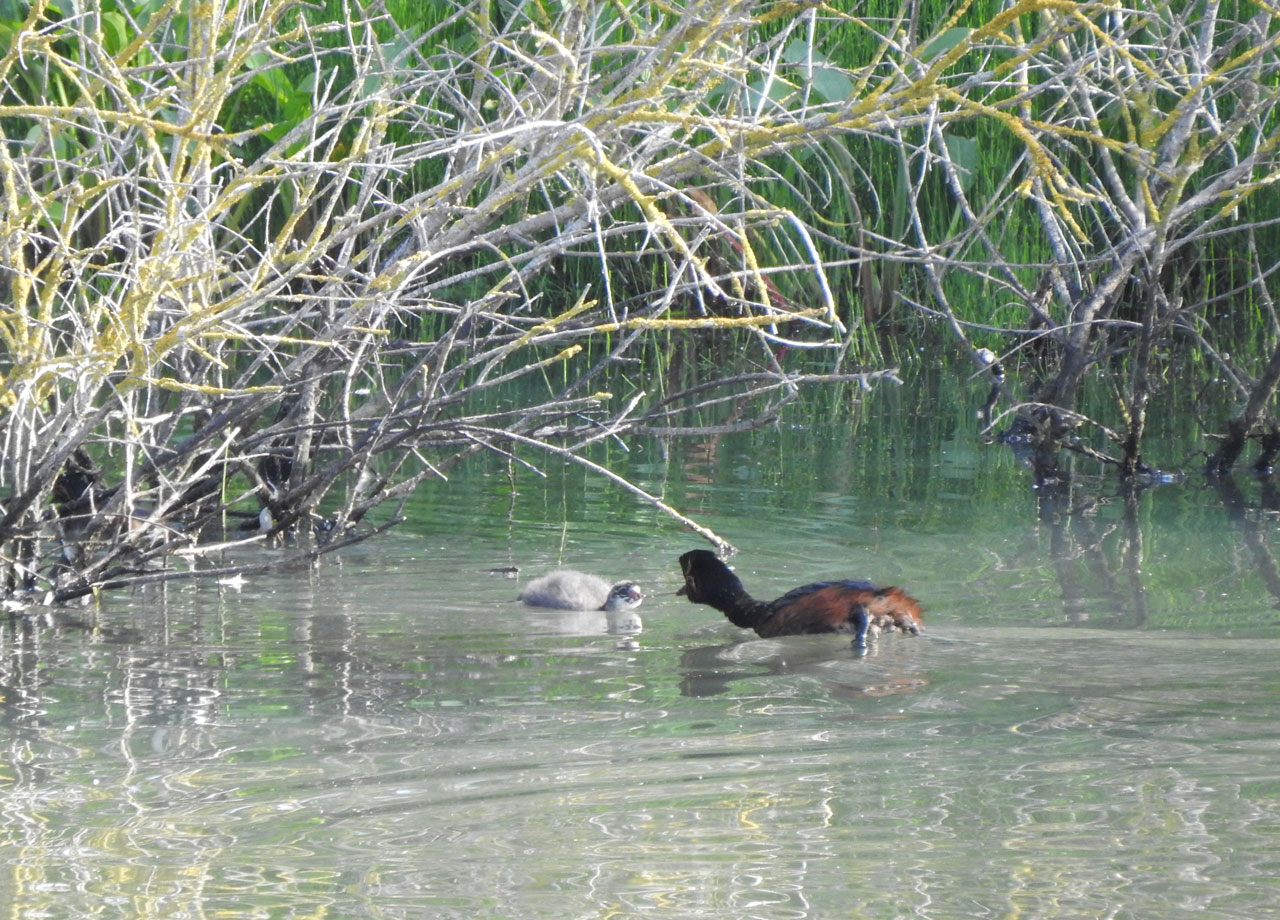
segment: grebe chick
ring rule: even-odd
[[[877,587],[870,582],[854,580],[820,582],[796,588],[773,601],[760,601],[751,597],[731,569],[709,550],[693,550],[679,557],[685,584],[677,593],[688,597],[691,602],[709,605],[721,611],[736,627],[753,629],[761,637],[770,638],[791,635],[837,632],[853,634],[855,646],[864,646],[882,630],[897,630],[916,635],[924,630],[920,604],[897,587]]]
[[[599,577],[571,569],[561,569],[530,581],[519,594],[519,599],[528,605],[569,610],[602,610],[608,612],[633,610],[641,605],[644,596],[636,582],[624,581],[612,585]]]

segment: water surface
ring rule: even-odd
[[[666,451],[640,444],[624,459],[634,476],[739,545],[738,574],[763,597],[812,579],[846,575],[905,585],[928,607],[927,637],[887,637],[864,659],[834,636],[761,641],[677,596],[677,555],[700,542],[633,498],[569,468],[510,478],[500,462],[424,494],[407,529],[313,569],[253,578],[239,588],[207,584],[105,598],[100,607],[10,621],[0,647],[0,907],[25,917],[487,917],[1250,918],[1280,911],[1280,696],[1275,598],[1266,572],[1275,530],[1256,481],[1241,481],[1242,506],[1233,511],[1218,489],[1192,482],[1143,494],[1131,508],[1104,483],[1049,503],[1030,490],[1013,458],[930,435],[907,452],[786,430]],[[640,581],[649,595],[637,618],[529,610],[515,601],[519,582],[494,571],[515,565],[528,578],[561,563]]]

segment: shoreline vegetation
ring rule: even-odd
[[[314,6],[285,0],[192,4],[105,1],[85,10],[43,0],[0,6],[0,241],[5,299],[0,311],[0,592],[9,604],[70,602],[116,587],[195,577],[226,577],[321,556],[396,525],[414,488],[488,452],[526,467],[569,461],[608,478],[729,553],[722,538],[590,458],[592,446],[609,439],[698,437],[762,427],[814,388],[896,383],[893,354],[909,347],[983,380],[991,395],[973,435],[1019,444],[1039,486],[1066,480],[1063,455],[1075,451],[1137,485],[1159,475],[1142,455],[1149,413],[1179,411],[1167,382],[1184,373],[1227,382],[1236,407],[1228,417],[1203,419],[1205,472],[1223,477],[1244,461],[1269,472],[1280,446],[1271,407],[1280,377],[1280,323],[1272,296],[1280,246],[1280,24],[1268,10],[1245,3],[1156,2],[1133,10],[1105,2],[917,3],[871,18],[847,4],[407,3]],[[267,560],[225,551],[265,543],[287,547]]]

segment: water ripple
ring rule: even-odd
[[[825,638],[763,643],[699,619],[700,611],[654,599],[634,644],[591,629],[524,633],[505,584],[478,587],[456,574],[458,601],[447,603],[401,585],[374,606],[321,583],[311,597],[220,606],[197,592],[163,615],[181,642],[162,641],[155,609],[124,614],[149,640],[110,646],[58,635],[36,654],[7,661],[0,829],[7,875],[0,901],[13,915],[176,918],[306,916],[593,918],[649,917],[1124,918],[1254,920],[1280,909],[1274,830],[1280,826],[1279,707],[1271,681],[1276,643],[1203,640],[1192,654],[1169,637],[1068,630],[945,628],[938,640],[887,639],[866,659]]]

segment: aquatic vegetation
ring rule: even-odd
[[[1191,353],[1229,377],[1246,407],[1232,429],[1240,444],[1260,424],[1279,375],[1218,341],[1219,326],[1273,343],[1268,240],[1274,228],[1276,29],[1267,14],[1164,2],[1133,16],[1111,4],[1043,0],[927,7],[914,19],[829,6],[690,4],[364,4],[359,14],[280,0],[227,4],[104,3],[77,17],[48,1],[0,10],[0,196],[8,299],[0,315],[4,503],[0,520],[7,593],[59,602],[115,585],[234,573],[263,560],[215,562],[230,545],[293,540],[277,561],[310,559],[397,523],[414,488],[484,453],[522,464],[578,463],[721,545],[720,537],[586,456],[589,445],[641,435],[700,436],[769,424],[803,390],[837,381],[866,386],[895,378],[884,357],[910,347],[941,350],[940,324],[992,380],[991,426],[1012,412],[1046,482],[1085,424],[1114,435],[1121,451],[1097,457],[1139,475],[1144,417],[1170,352]],[[1083,381],[1103,366],[1115,382],[1113,421],[1081,409]],[[1242,302],[1251,318],[1220,319]]]

